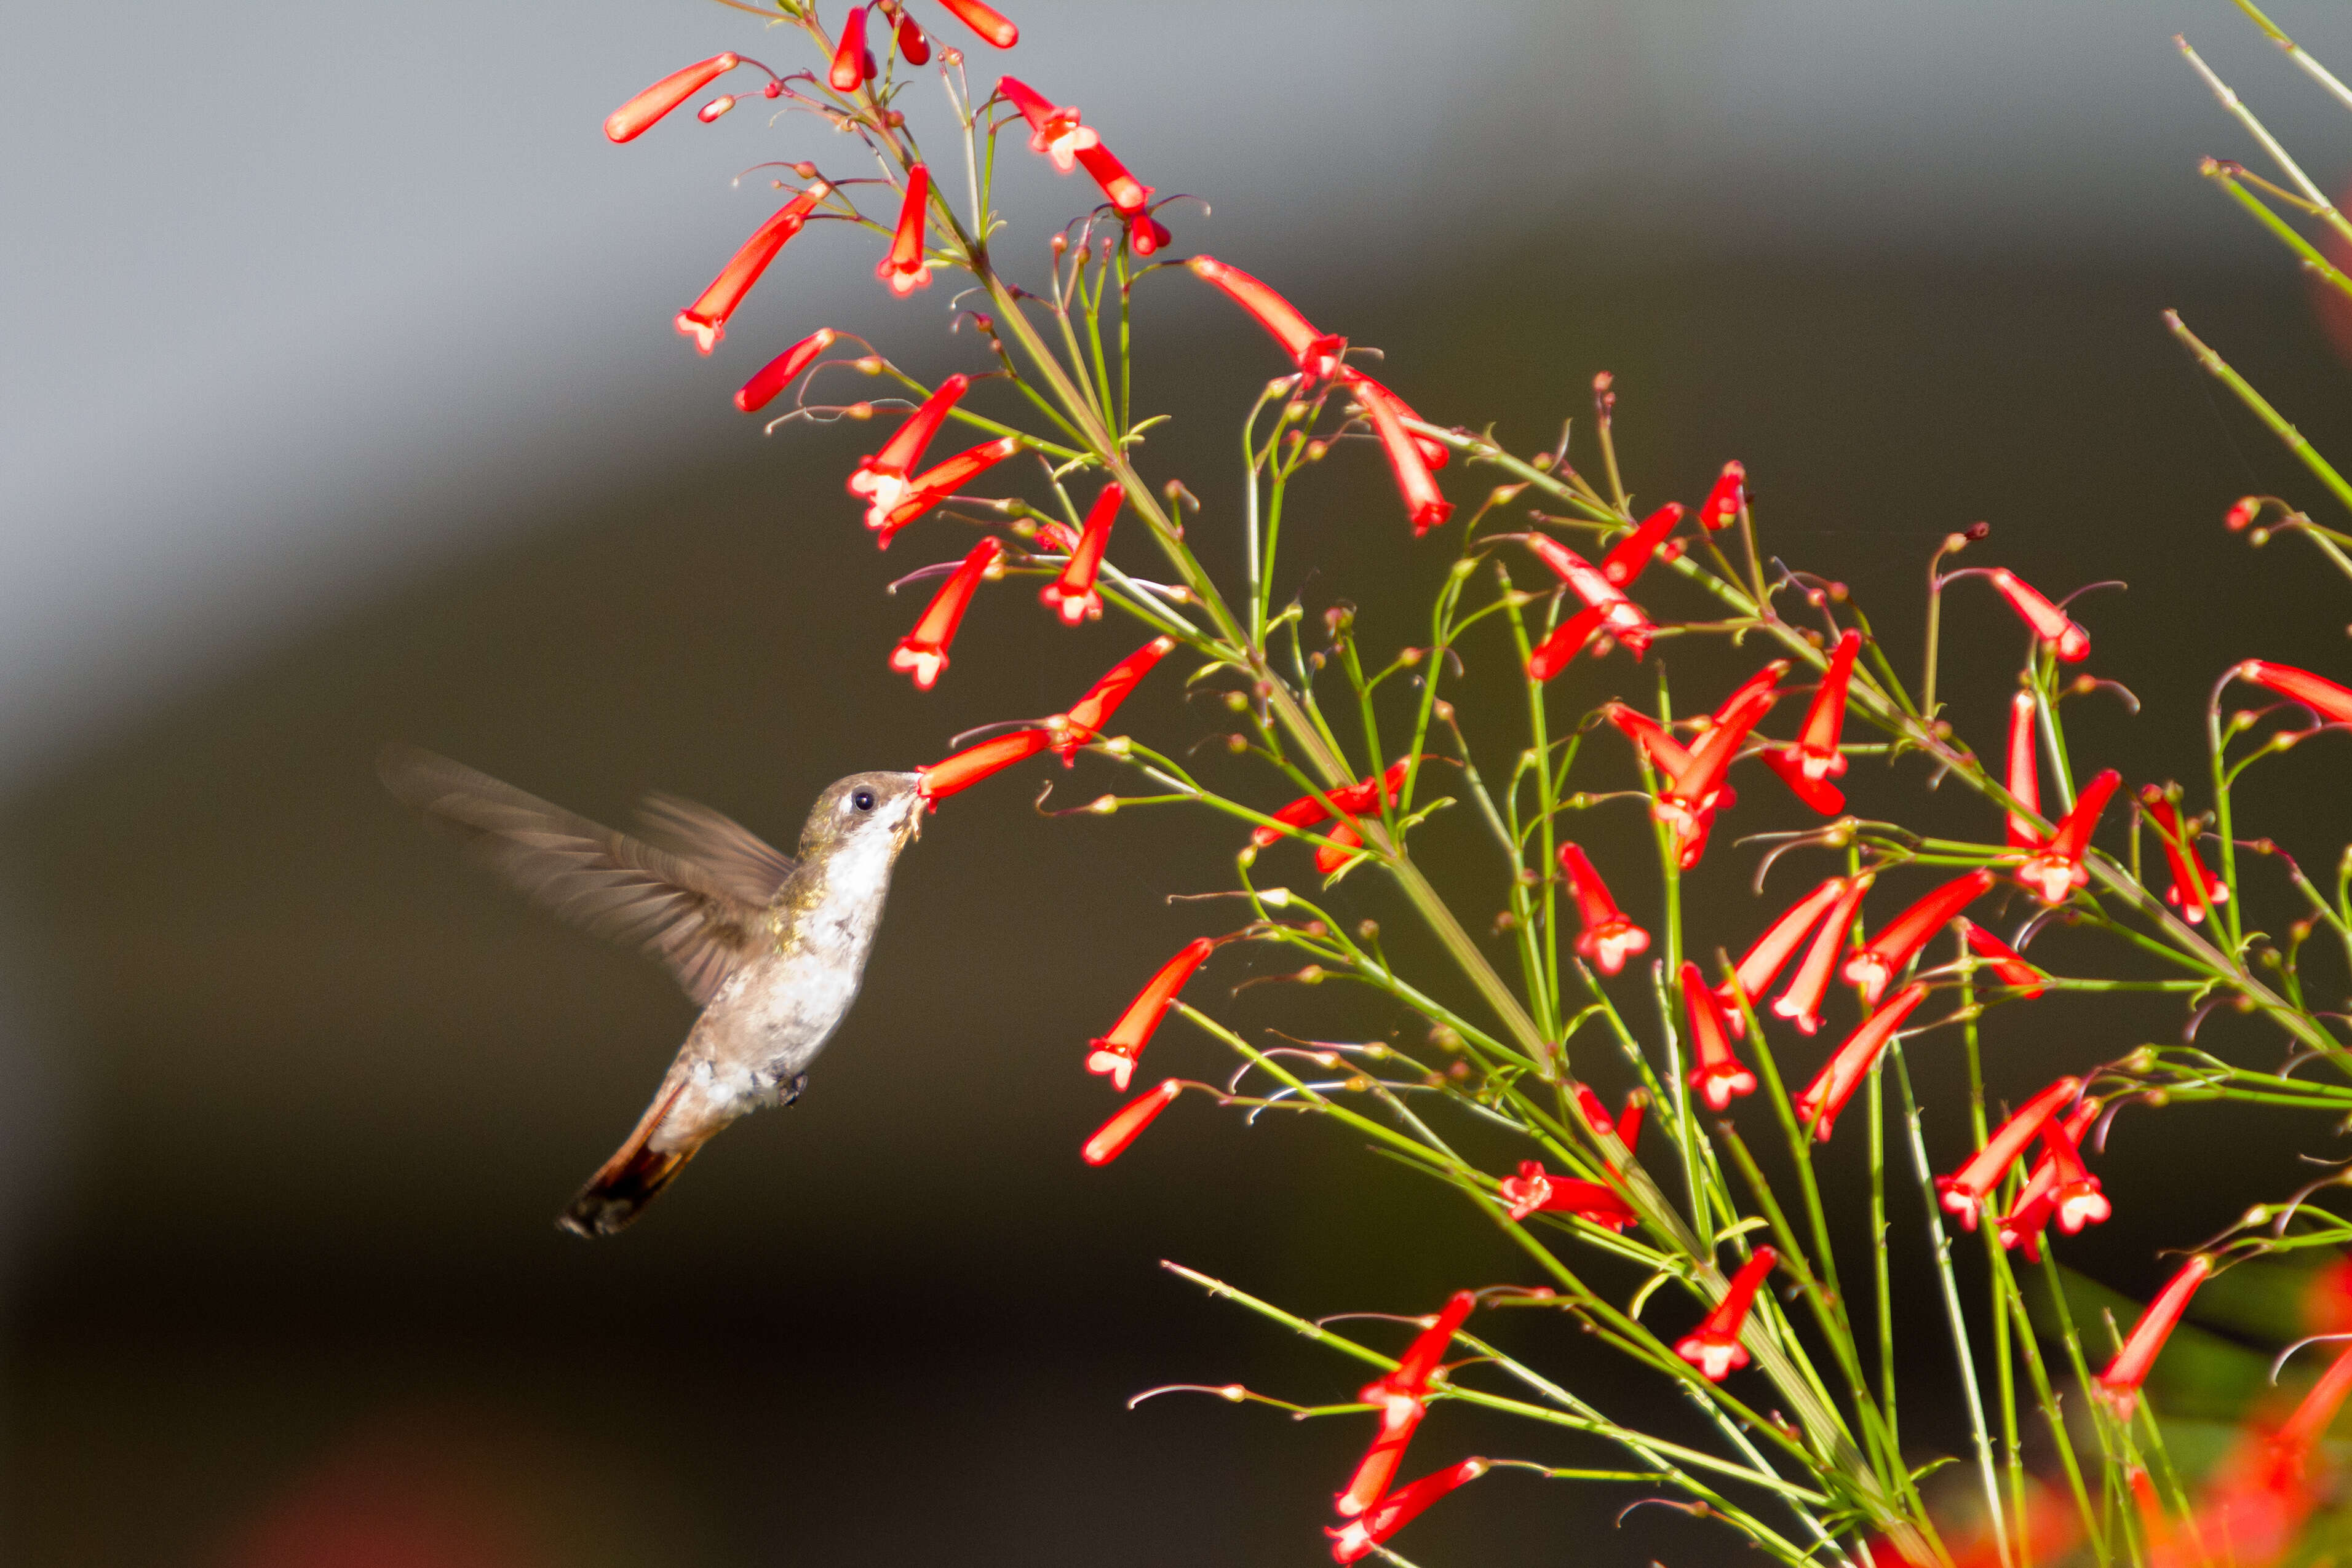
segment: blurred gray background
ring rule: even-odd
[[[1414,1311],[1517,1267],[1468,1216],[1316,1127],[1242,1127],[1189,1103],[1106,1172],[1073,1156],[1108,1103],[1077,1054],[1201,915],[1160,896],[1219,885],[1230,833],[1177,818],[1041,822],[1018,779],[952,803],[908,859],[863,1002],[798,1106],[721,1139],[636,1232],[590,1248],[548,1221],[631,1123],[690,1016],[664,977],[509,900],[382,796],[371,758],[388,737],[431,745],[606,821],[654,787],[704,799],[787,843],[815,789],[844,771],[924,762],[966,725],[1051,711],[1131,641],[1108,624],[1066,634],[1005,592],[983,598],[939,691],[915,695],[881,661],[916,607],[883,585],[940,552],[939,524],[877,558],[838,482],[872,428],[761,434],[727,395],[768,353],[818,324],[859,330],[922,373],[978,366],[945,328],[950,287],[890,299],[859,236],[814,232],[785,253],[707,362],[668,324],[771,205],[753,162],[841,153],[814,125],[751,112],[608,145],[603,114],[668,68],[722,48],[792,57],[753,18],[695,0],[332,8],[256,0],[227,7],[19,6],[0,64],[16,149],[0,170],[0,503],[11,565],[0,581],[0,1545],[15,1561],[91,1564],[1307,1562],[1362,1432],[1207,1402],[1120,1406],[1149,1383],[1234,1378],[1307,1399],[1344,1397],[1351,1375],[1153,1268],[1171,1256],[1308,1311]],[[2128,575],[2129,596],[2093,601],[2097,669],[2141,690],[2145,715],[2085,714],[2075,733],[2146,778],[2195,769],[2194,712],[2213,670],[2252,653],[2342,673],[2342,594],[2286,544],[2252,558],[2217,521],[2242,490],[2321,497],[2164,337],[2157,312],[2175,305],[2324,444],[2352,450],[2342,382],[2292,266],[2193,172],[2199,154],[2253,155],[2169,44],[2181,28],[2333,186],[2352,126],[2224,4],[1009,3],[1024,39],[1001,57],[918,0],[938,34],[1084,110],[1141,178],[1213,205],[1168,213],[1179,244],[1254,269],[1360,344],[1425,413],[1541,446],[1611,369],[1635,488],[1694,502],[1726,456],[1745,459],[1775,549],[1856,584],[1892,643],[1915,647],[1919,574],[1933,539],[1983,517],[1996,558],[2055,588]],[[1178,416],[1146,455],[1229,528],[1233,423],[1277,361],[1254,327],[1173,273],[1145,289],[1139,400]],[[1386,641],[1412,640],[1446,544],[1410,545],[1376,459],[1351,450],[1319,472],[1300,525],[1310,602],[1352,597]],[[1418,1561],[1548,1562],[1570,1527],[1596,1562],[1725,1552],[1656,1510],[1605,1531],[1614,1502],[1508,1477],[1402,1542]],[[2174,1160],[2132,1161],[2127,1122],[2110,1181],[2124,1216],[2069,1258],[2126,1292],[2245,1201]],[[2117,1053],[2178,1017],[2050,1005],[1994,1041],[2004,1082]],[[1021,167],[1003,256],[1029,255],[1085,197]],[[2300,756],[2254,794],[2292,844],[2331,769]],[[1547,1322],[1512,1329],[1596,1390],[1647,1401]],[[2352,64],[2352,19],[2308,4],[2278,14],[2322,57]],[[1759,915],[1720,850],[1721,942],[1744,942]],[[1165,683],[1135,701],[1136,723],[1213,731]],[[1961,696],[1960,723],[1990,737],[2003,694],[1992,665]],[[1486,1436],[1448,1411],[1424,1429],[1432,1466]],[[1215,1059],[1175,1027],[1155,1051],[1202,1074]],[[1318,1016],[1261,998],[1241,1017]]]

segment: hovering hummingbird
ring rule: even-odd
[[[381,776],[394,796],[457,827],[472,852],[552,913],[664,960],[701,1011],[637,1127],[559,1218],[558,1225],[583,1236],[613,1235],[627,1225],[712,1135],[749,1112],[794,1102],[806,1086],[808,1066],[849,1011],[862,983],[898,855],[918,833],[924,799],[917,773],[864,772],[838,780],[820,795],[802,832],[797,862],[724,815],[680,798],[653,795],[639,810],[650,842],[605,828],[434,753],[392,747],[381,758]]]

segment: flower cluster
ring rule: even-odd
[[[881,177],[782,162],[783,200],[676,322],[712,354],[791,239],[818,220],[866,230],[882,289],[912,299],[948,272],[967,367],[927,386],[849,332],[806,330],[740,386],[737,406],[788,421],[895,420],[841,480],[876,546],[961,528],[957,545],[899,580],[937,585],[886,663],[930,692],[989,584],[1034,579],[1038,610],[1072,632],[1124,620],[1144,639],[1059,713],[991,725],[919,775],[930,805],[1045,754],[1137,781],[1058,815],[1169,808],[1213,813],[1234,852],[1230,927],[1184,942],[1076,1055],[1126,1101],[1080,1146],[1087,1165],[1110,1164],[1188,1092],[1262,1120],[1318,1117],[1447,1187],[1543,1281],[1454,1295],[1396,1360],[1221,1281],[1187,1278],[1384,1371],[1348,1406],[1298,1404],[1231,1385],[1211,1391],[1314,1416],[1371,1408],[1378,1425],[1326,1531],[1337,1562],[1370,1557],[1436,1500],[1496,1466],[1622,1480],[1672,1498],[1784,1563],[2003,1564],[2085,1546],[2100,1563],[2273,1562],[2328,1498],[2322,1436],[2352,1383],[2349,1352],[2282,1425],[2261,1424],[2194,1488],[2171,1477],[2147,1385],[2171,1333],[2221,1270],[2352,1240],[2319,1184],[2198,1246],[2094,1378],[2079,1322],[2059,1334],[2098,1414],[2072,1424],[2021,1274],[2117,1207],[2095,1173],[2112,1118],[2210,1098],[2352,1117],[2352,1054],[2340,1015],[2305,999],[2303,944],[2325,932],[2352,956],[2352,872],[2329,894],[2273,841],[2239,838],[2233,791],[2246,768],[2352,722],[2352,688],[2264,657],[2230,663],[2207,706],[2210,783],[2137,782],[2067,739],[2065,704],[2119,685],[2088,671],[2093,637],[2074,609],[2004,565],[1950,566],[1990,530],[1952,533],[1932,552],[1916,688],[1845,585],[1772,555],[1745,462],[1686,478],[1698,502],[1633,506],[1614,442],[1615,380],[1597,376],[1588,444],[1528,455],[1422,416],[1397,389],[1411,378],[1231,261],[1172,256],[1163,199],[1111,152],[1102,126],[1016,75],[973,91],[961,48],[934,38],[911,0],[859,4],[830,32],[806,0],[779,0],[814,63],[784,75],[730,52],[673,72],[613,112],[606,134],[625,143],[740,69],[766,99],[857,141]],[[1129,316],[1150,289],[1206,287],[1263,329],[1279,360],[1243,421],[1241,507],[1228,518],[1138,467],[1150,417],[1132,407]],[[1439,569],[1427,643],[1380,656],[1346,602],[1308,609],[1321,579],[1280,526],[1312,468],[1345,446],[1384,466],[1403,515],[1390,541]],[[1960,1382],[1984,1525],[1972,1541],[1947,1540],[1895,1414],[1891,1185],[1915,1183]],[[1482,1302],[1558,1314],[1693,1402],[1719,1443],[1612,1415],[1465,1325]],[[2186,1042],[2028,1069],[1980,1045],[2000,1007],[2130,988],[2176,994],[2192,1010]],[[1227,945],[1260,959],[1247,983],[1360,986],[1395,1018],[1378,1039],[1249,1036],[1195,977]],[[1465,1458],[1401,1486],[1402,1458],[1434,1402],[1463,1396],[1530,1418],[1534,1444],[1574,1437],[1612,1445],[1630,1470],[1546,1458]],[[995,155],[1006,134],[1089,194],[1018,282],[1021,228],[993,206]],[[1506,908],[1473,924],[1419,859],[1422,824],[1444,810],[1493,856]],[[1167,741],[1111,731],[1121,704],[1181,646],[1185,694],[1230,729]],[[2224,1005],[2271,1028],[2294,1054],[2279,1071],[2241,1067],[2195,1044],[2198,1022]],[[1784,863],[1808,868],[1759,908],[1691,895],[1687,873],[1757,845],[1759,896]],[[2352,577],[2352,544],[2273,497],[2246,497],[2223,519],[2234,534],[2302,533]],[[1867,1180],[1869,1270],[1839,1269],[1825,1181]],[[1209,1042],[1237,1061],[1230,1077],[1133,1080],[1171,1013],[1184,1021],[1156,1062]],[[1969,1079],[1965,1113],[1923,1113],[1910,1064],[1928,1052]],[[2277,938],[2245,925],[2257,856],[2301,902]],[[1912,783],[1969,796],[1934,835],[1885,818]],[[926,152],[906,107],[919,71],[936,72],[954,134]],[[2054,967],[2106,940],[2115,976],[2055,972],[2026,956],[2053,926],[2070,930]],[[1963,680],[2008,722],[1981,749],[1960,736],[1950,695]],[[1001,50],[1019,30],[980,0],[939,0],[958,26]],[[1947,664],[1999,645],[2021,656],[1990,682]],[[890,397],[820,401],[849,375],[886,382]],[[1613,1116],[1592,1082],[1623,1073],[1632,1090]],[[2215,175],[2256,205],[2266,190],[2232,164]],[[1510,698],[1457,708],[1452,694],[1478,685]],[[1630,880],[1634,848],[1654,859],[1655,890]],[[2235,374],[2173,322],[2209,371]],[[1681,652],[1714,638],[1729,668]],[[1473,507],[1467,473],[1497,481]]]

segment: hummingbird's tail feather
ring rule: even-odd
[[[650,1141],[685,1086],[681,1084],[656,1103],[617,1153],[595,1174],[558,1218],[558,1227],[585,1238],[614,1235],[626,1227],[658,1193],[668,1185],[700,1147],[699,1138],[677,1150],[656,1151]]]

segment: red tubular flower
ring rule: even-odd
[[[1310,828],[1328,818],[1334,806],[1343,816],[1376,812],[1396,796],[1414,758],[1407,756],[1392,763],[1381,776],[1330,789],[1322,795],[1308,794],[1293,800],[1272,814],[1276,821],[1294,828]],[[1252,843],[1262,849],[1286,836],[1275,827],[1260,826],[1253,829]]]
[[[1721,1007],[1705,983],[1696,964],[1685,960],[1679,977],[1691,1032],[1694,1063],[1688,1081],[1713,1112],[1725,1112],[1733,1097],[1752,1093],[1759,1083],[1755,1075],[1734,1053]]]
[[[2313,1448],[2326,1434],[2352,1388],[2352,1347],[2347,1347],[2321,1376],[2273,1438],[2273,1447],[2300,1474]]]
[[[2081,1081],[2070,1076],[2056,1080],[2002,1124],[1981,1148],[1954,1175],[1937,1178],[1937,1186],[1943,1207],[1960,1220],[1964,1229],[1975,1230],[1981,1201],[1994,1189],[2026,1146],[2081,1089]]]
[[[1019,29],[1002,15],[980,0],[940,0],[941,4],[961,22],[992,46],[1000,49],[1008,49],[1018,44]]]
[[[1846,883],[1827,913],[1788,988],[1770,1006],[1776,1015],[1790,1020],[1801,1033],[1811,1036],[1820,1028],[1819,1009],[1829,990],[1839,951],[1844,943],[1857,908],[1875,876],[1866,872]]]
[[[1110,530],[1124,501],[1124,487],[1114,482],[1106,486],[1087,515],[1080,537],[1059,577],[1040,590],[1040,601],[1057,612],[1066,626],[1076,626],[1085,620],[1100,618],[1103,604],[1095,584]]]
[[[1654,770],[1670,779],[1690,768],[1691,753],[1672,737],[1658,721],[1621,703],[1612,702],[1603,707],[1604,716],[1636,744]]]
[[[2231,672],[2237,678],[2261,685],[2313,709],[2327,723],[2352,725],[2352,691],[2300,668],[2256,660],[2241,662]]]
[[[1484,1458],[1472,1458],[1402,1487],[1384,1497],[1342,1528],[1325,1530],[1332,1541],[1332,1557],[1339,1564],[1352,1563],[1368,1555],[1374,1547],[1385,1542],[1439,1499],[1486,1472],[1491,1466]]]
[[[738,100],[734,95],[722,95],[707,103],[697,111],[697,119],[703,123],[711,123],[730,110]]]
[[[1847,889],[1845,879],[1832,876],[1780,915],[1738,962],[1733,977],[1715,989],[1735,1038],[1744,1037],[1746,1019],[1738,1002],[1744,998],[1752,1009],[1820,917]]]
[[[1348,378],[1386,454],[1417,537],[1449,519],[1454,508],[1438,488],[1418,443],[1404,428],[1395,400],[1382,388],[1370,394],[1364,389],[1379,385],[1348,372]]]
[[[1018,436],[1008,435],[965,450],[908,481],[905,497],[886,515],[877,530],[877,546],[886,549],[897,531],[919,518],[977,475],[1020,452],[1023,443]]]
[[[1517,1176],[1499,1179],[1496,1193],[1513,1221],[1523,1220],[1537,1211],[1564,1212],[1614,1231],[1622,1231],[1637,1218],[1621,1195],[1606,1186],[1585,1179],[1549,1176],[1538,1161],[1521,1161]]]
[[[1646,951],[1650,942],[1648,934],[1624,915],[1581,848],[1572,841],[1562,844],[1558,855],[1569,890],[1577,902],[1582,927],[1575,950],[1606,974],[1613,976],[1621,971],[1627,956]]]
[[[919,67],[927,64],[930,57],[929,40],[912,16],[902,11],[898,19],[895,29],[899,54],[909,65]]]
[[[1216,943],[1203,936],[1186,945],[1150,978],[1106,1036],[1090,1040],[1090,1053],[1085,1065],[1089,1072],[1108,1074],[1118,1091],[1125,1092],[1138,1059],[1178,993],[1202,962],[1213,951]]]
[[[2313,1272],[2299,1288],[2300,1315],[2305,1332],[2313,1334],[2342,1333],[2352,1330],[2352,1257],[2340,1257]]]
[[[1068,767],[1076,748],[1098,739],[1100,727],[1158,663],[1177,645],[1175,639],[1162,635],[1150,641],[1108,670],[1070,709],[1045,721],[1052,747]]]
[[[2143,1383],[2193,1293],[2211,1272],[2211,1259],[2201,1253],[2191,1257],[2176,1273],[2141,1315],[2119,1352],[2094,1381],[2092,1391],[2118,1420],[2129,1420]]]
[[[818,180],[793,198],[748,239],[701,296],[674,319],[678,333],[695,338],[700,351],[708,355],[723,338],[727,321],[784,245],[803,229],[808,214],[832,189]]]
[[[1926,984],[1915,981],[1879,1008],[1843,1042],[1812,1082],[1792,1100],[1801,1124],[1811,1124],[1816,1142],[1828,1142],[1836,1119],[1880,1055],[1889,1039],[1927,994]]]
[[[866,527],[880,529],[910,489],[910,475],[948,415],[970,387],[970,378],[960,373],[948,377],[898,427],[879,452],[862,457],[845,485],[851,495],[868,500]]]
[[[1602,612],[1597,608],[1585,608],[1560,622],[1531,651],[1526,667],[1530,677],[1539,682],[1548,682],[1567,667],[1592,639],[1600,628]]]
[[[925,245],[930,183],[927,166],[919,162],[910,169],[893,243],[886,256],[877,265],[877,276],[901,298],[930,282],[930,266]]]
[[[1708,531],[1717,531],[1732,525],[1746,504],[1744,465],[1737,460],[1727,463],[1699,509],[1699,520]]]
[[[605,118],[604,132],[614,144],[632,141],[714,79],[740,65],[740,57],[728,51],[679,69],[636,94]]]
[[[1081,1150],[1081,1158],[1090,1166],[1103,1166],[1121,1155],[1182,1090],[1182,1082],[1171,1078],[1128,1103],[1086,1142]]]
[[[1148,213],[1139,213],[1128,216],[1127,230],[1129,243],[1135,256],[1148,257],[1172,243],[1172,235],[1166,226]]]
[[[2179,813],[2164,791],[2153,785],[2142,787],[2139,796],[2141,805],[2156,827],[2174,879],[2165,896],[2192,924],[2202,922],[2208,907],[2226,903],[2230,894],[2225,884],[2201,863],[2193,837],[2185,829]]]
[[[1999,936],[1964,919],[1960,921],[1964,937],[1971,950],[1990,967],[2003,985],[2018,989],[2026,1000],[2039,997],[2044,992],[2043,978],[2040,972]]]
[[[2040,815],[2040,803],[2034,728],[2038,707],[2034,695],[2021,690],[2012,696],[2007,758],[2007,790],[2025,810]],[[2007,813],[2008,843],[2012,847],[2033,849],[2042,843],[2042,831],[2017,810]]]
[[[1318,331],[1286,298],[1252,275],[1205,256],[1192,257],[1185,265],[1200,277],[1219,287],[1253,317],[1277,341],[1302,374],[1318,385],[1337,375],[1342,367],[1345,340]]]
[[[1381,1427],[1347,1490],[1336,1500],[1336,1511],[1349,1518],[1361,1513],[1387,1492],[1405,1448],[1423,1415],[1430,1383],[1454,1334],[1476,1302],[1474,1292],[1458,1291],[1408,1348],[1394,1370],[1363,1386],[1359,1398],[1381,1409]]]
[[[918,690],[929,691],[949,663],[948,650],[980,582],[1002,559],[1004,549],[994,538],[987,538],[975,547],[940,589],[912,631],[895,648],[888,660],[891,669],[910,674]]]
[[[1326,837],[1330,841],[1316,846],[1315,865],[1318,873],[1328,875],[1345,866],[1363,846],[1363,840],[1352,818],[1343,818],[1327,831]]]
[[[1815,779],[1808,775],[1800,764],[1791,761],[1792,748],[1766,748],[1759,753],[1760,760],[1785,783],[1802,803],[1823,816],[1835,816],[1844,810],[1845,799],[1841,789],[1824,779]]]
[[[1655,631],[1644,613],[1606,576],[1572,550],[1546,535],[1531,533],[1522,537],[1532,549],[1591,610],[1596,612],[1600,627],[1626,644],[1639,658],[1645,651]]]
[[[2057,1165],[2045,1154],[2035,1165],[2015,1199],[2010,1213],[1999,1218],[1996,1236],[2004,1250],[2022,1249],[2029,1262],[2040,1262],[2040,1238],[2054,1210]],[[2076,1143],[2088,1133],[2102,1110],[2097,1103],[2084,1100],[2057,1122]]]
[[[1145,210],[1154,189],[1137,181],[1109,149],[1098,143],[1075,150],[1076,161],[1097,183],[1114,206],[1123,215],[1131,216]]]
[[[2062,662],[2077,662],[2086,657],[2091,644],[2087,631],[2069,617],[2063,610],[2006,568],[1962,570],[1942,579],[1945,583],[1968,576],[1984,576],[2046,646],[2051,647]]]
[[[2079,793],[2074,807],[2060,822],[2046,843],[2025,859],[2015,873],[2015,880],[2032,893],[2044,905],[2053,907],[2065,901],[2074,890],[2086,885],[2089,875],[2082,862],[2101,813],[2121,781],[2119,773],[2111,768],[2096,775]]]
[[[866,8],[862,4],[853,7],[843,27],[828,75],[828,83],[835,92],[853,93],[877,75],[876,61],[866,43]]]
[[[1643,1091],[1636,1090],[1630,1093],[1616,1120],[1615,1133],[1620,1140],[1630,1151],[1637,1145],[1648,1101]]]
[[[919,792],[928,800],[934,801],[948,797],[1047,748],[1051,739],[1044,729],[1023,729],[985,740],[919,770]]]
[[[1076,106],[1055,106],[1019,79],[1006,76],[998,82],[997,92],[1022,114],[1032,128],[1031,148],[1036,152],[1049,158],[1059,172],[1066,174],[1074,172],[1077,152],[1098,145],[1097,132],[1081,123],[1080,110]]]
[[[1676,1354],[1699,1370],[1701,1375],[1711,1383],[1719,1383],[1733,1371],[1748,1365],[1750,1357],[1738,1341],[1754,1297],[1764,1278],[1777,1266],[1778,1256],[1774,1248],[1758,1247],[1731,1280],[1721,1301],[1706,1315],[1697,1329],[1675,1344]]]
[[[766,406],[837,339],[832,329],[822,329],[795,343],[762,368],[734,394],[735,404],[745,413],[756,413]]]
[[[1812,780],[1821,781],[1844,774],[1849,765],[1839,746],[1850,675],[1863,639],[1858,632],[1850,630],[1840,637],[1796,742],[1780,753],[1784,761]]]
[[[2054,1217],[2064,1234],[2076,1235],[2086,1224],[2102,1223],[2112,1215],[2112,1204],[2103,1194],[2098,1179],[2086,1171],[2075,1138],[2062,1120],[2052,1119],[2042,1129],[2042,1143],[2053,1167],[2052,1206]]]
[[[1350,369],[1343,373],[1353,397],[1369,409],[1371,400],[1384,402],[1401,422],[1428,423],[1390,388],[1378,381]],[[1450,459],[1451,451],[1442,441],[1415,433],[1409,437],[1427,468],[1433,471],[1444,468]]]
[[[1715,810],[1729,803],[1721,779],[1748,732],[1769,713],[1778,698],[1773,685],[1789,666],[1785,661],[1773,661],[1740,686],[1712,714],[1709,727],[1690,749],[1690,760],[1653,800],[1653,819],[1670,826],[1677,835],[1679,865],[1687,871],[1700,859]]]
[[[1892,977],[1902,970],[1932,936],[1974,901],[1990,890],[1997,879],[1992,870],[1980,869],[1948,883],[1927,895],[1882,929],[1869,944],[1848,958],[1842,972],[1844,979],[1861,988],[1864,1006],[1874,1006]]]
[[[1630,585],[1641,575],[1669,532],[1684,517],[1685,509],[1679,502],[1669,502],[1652,513],[1633,532],[1611,549],[1601,564],[1601,572],[1611,584],[1622,588]]]
[[[1613,1131],[1614,1122],[1597,1094],[1588,1084],[1577,1083],[1575,1092],[1580,1109],[1595,1133]]]

